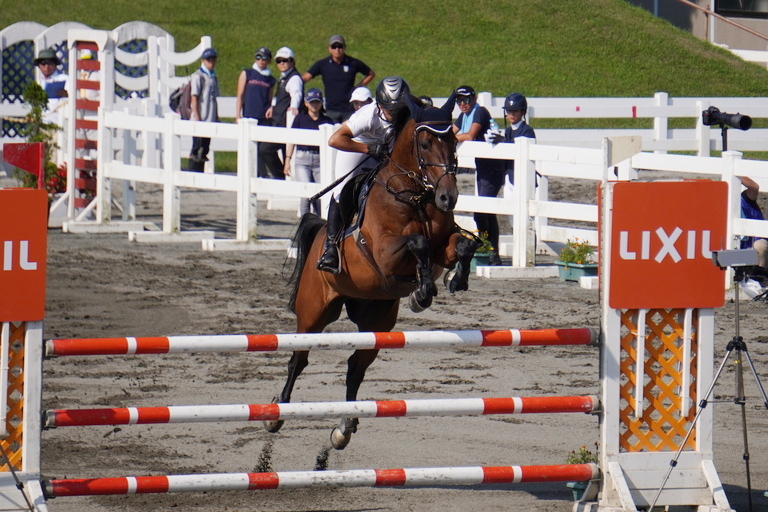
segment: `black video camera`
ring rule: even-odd
[[[752,121],[751,117],[737,113],[733,114],[724,113],[715,107],[710,107],[702,112],[702,121],[705,126],[716,125],[726,125],[746,131],[750,129],[752,125]]]

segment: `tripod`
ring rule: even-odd
[[[743,368],[743,361],[745,357],[749,365],[763,399],[764,405],[768,411],[768,398],[760,380],[749,352],[746,343],[740,335],[739,283],[744,275],[743,267],[736,267],[734,276],[735,288],[735,335],[726,347],[726,352],[703,399],[699,403],[699,408],[679,448],[674,457],[670,462],[670,467],[663,480],[647,512],[652,512],[657,501],[673,470],[676,466],[680,456],[689,439],[692,432],[699,418],[709,403],[718,403],[729,402],[725,400],[708,402],[708,400],[731,354],[736,353],[736,364],[735,381],[736,395],[732,402],[741,406],[741,417],[743,444],[744,451],[743,458],[745,464],[748,495],[749,511],[753,511],[748,435],[746,421],[746,399],[744,391]]]

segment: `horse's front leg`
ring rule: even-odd
[[[449,242],[446,255],[449,260],[453,258],[456,262],[455,273],[446,284],[450,293],[458,291],[466,291],[468,288],[468,281],[472,258],[479,245],[478,242],[459,233],[454,233]]]
[[[405,246],[416,258],[417,262],[416,271],[418,288],[409,296],[409,304],[412,311],[417,313],[423,311],[431,305],[433,297],[437,295],[437,289],[432,274],[432,263],[430,255],[430,249],[428,239],[420,234],[413,234],[408,236]]]

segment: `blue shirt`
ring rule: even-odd
[[[246,76],[246,80],[243,98],[242,116],[247,118],[262,119],[265,117],[266,111],[270,106],[270,93],[276,82],[276,79],[270,75],[265,75],[252,68],[244,69]]]
[[[756,220],[765,220],[762,212],[757,202],[747,197],[747,190],[744,190],[741,195],[741,214],[742,218]],[[753,247],[754,241],[758,240],[761,238],[753,237],[742,237],[740,243],[740,249],[747,249]]]
[[[334,124],[333,120],[325,114],[321,114],[317,120],[312,119],[307,113],[301,112],[294,118],[291,128],[306,129],[311,129],[318,130],[321,124]],[[296,145],[296,150],[308,151],[315,153],[319,153],[319,148],[316,146],[300,145]]]

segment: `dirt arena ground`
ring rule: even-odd
[[[345,451],[329,450],[329,434],[336,421],[288,422],[278,434],[269,434],[257,423],[222,423],[53,429],[43,432],[43,474],[49,478],[66,478],[169,474],[340,469],[498,465],[558,464],[582,445],[593,447],[599,436],[597,417],[582,414],[472,417],[365,419]],[[286,307],[289,290],[281,274],[287,256],[282,252],[203,252],[198,244],[135,244],[124,235],[72,235],[49,229],[46,338],[293,332],[295,320]],[[269,402],[284,383],[288,353],[182,354],[162,356],[55,358],[44,362],[44,407],[55,408],[257,403]],[[361,387],[360,399],[598,394],[598,350],[592,347],[399,350],[383,350]],[[562,483],[466,487],[319,489],[291,491],[222,492],[56,499],[48,502],[51,512],[160,511],[452,511],[479,510],[571,511],[571,491]],[[397,330],[525,328],[599,326],[599,294],[556,279],[487,280],[472,276],[469,291],[451,296],[443,287],[431,309],[416,315],[403,305]],[[740,408],[732,403],[714,404],[716,421],[715,462],[733,507],[747,511]],[[751,373],[746,372],[747,414],[755,510],[768,510],[768,416]],[[315,351],[294,392],[294,401],[343,400],[347,352]],[[234,229],[234,198],[224,193],[182,192],[184,229],[216,229],[219,237],[231,237]],[[741,330],[765,386],[768,382],[767,303],[741,302]],[[259,204],[259,236],[288,238],[297,220],[294,213],[269,211]],[[734,332],[733,303],[717,311],[716,362],[720,361]],[[140,214],[159,223],[161,192],[139,188]],[[734,396],[733,364],[729,364],[715,390],[716,398]],[[329,327],[330,331],[354,331],[352,324],[343,318]],[[573,184],[564,183],[559,189],[574,192]]]

